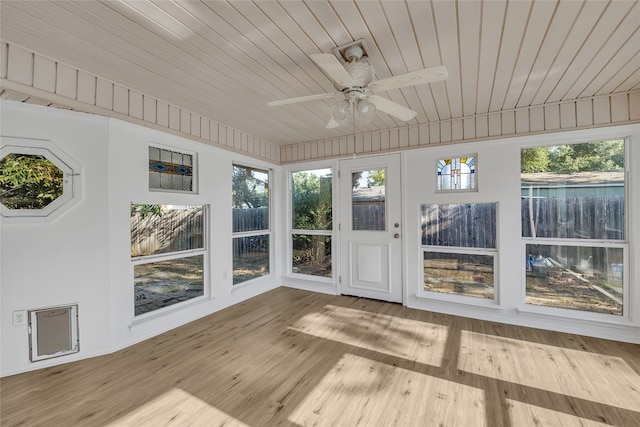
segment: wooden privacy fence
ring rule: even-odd
[[[266,207],[260,207],[258,208],[232,208],[233,222],[233,232],[243,232],[261,230],[269,230],[269,209]]]
[[[453,247],[496,248],[496,204],[487,203],[485,204],[440,204],[422,205],[422,245]]]
[[[143,217],[139,212],[130,217],[131,230],[131,256],[142,256],[201,248],[203,247],[203,220],[202,209],[175,209],[164,212],[160,215],[149,214]]]
[[[624,239],[624,217],[625,203],[623,194],[598,197],[540,198],[523,198],[521,202],[523,236],[529,237],[620,240]]]

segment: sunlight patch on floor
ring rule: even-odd
[[[346,344],[379,352],[434,366],[440,366],[444,351],[448,329],[446,326],[360,310],[330,305],[326,305],[322,311],[312,313],[305,316],[294,324],[291,329],[322,338],[340,342]]]
[[[156,426],[169,425],[182,425],[205,426],[220,425],[238,427],[247,427],[247,425],[181,389],[173,388],[114,422],[108,425],[112,427]]]
[[[528,425],[543,426],[582,427],[597,427],[609,425],[562,412],[552,410],[509,399],[507,399],[509,417],[512,426],[524,426]]]
[[[289,416],[289,421],[301,425],[338,425],[353,426],[357,425],[372,426],[395,425],[399,426],[420,425],[486,426],[485,397],[483,390],[396,367],[351,354],[345,354],[340,359]]]
[[[543,390],[636,411],[640,411],[640,377],[622,358],[538,343],[466,331],[462,331],[461,336],[458,369],[468,372]]]

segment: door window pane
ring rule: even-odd
[[[352,173],[352,230],[357,231],[386,231],[386,226],[385,214],[386,208],[386,200],[385,169],[377,169],[375,170],[366,170]]]

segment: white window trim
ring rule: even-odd
[[[148,148],[152,147],[158,149],[171,151],[192,156],[192,190],[179,190],[156,188],[152,188],[149,182],[147,182],[149,192],[157,193],[158,192],[163,193],[186,194],[199,194],[198,165],[198,153],[193,151],[188,151],[174,147],[169,146],[156,143],[150,142]],[[147,177],[149,172],[148,167],[148,154],[147,157]]]
[[[62,194],[42,209],[10,209],[0,203],[0,215],[8,222],[48,222],[53,221],[81,200],[81,181],[80,177],[81,167],[54,144],[48,140],[42,140],[7,137],[1,136],[0,141],[1,145],[0,152],[0,159],[12,154],[40,155],[44,157],[62,171],[64,181]]]
[[[238,167],[255,169],[267,172],[269,186],[268,197],[268,227],[265,229],[240,232],[232,232],[232,238],[231,243],[233,249],[233,243],[234,239],[238,238],[269,235],[269,273],[265,275],[257,277],[238,283],[233,283],[234,277],[233,258],[232,260],[231,273],[232,293],[237,290],[249,285],[257,281],[261,281],[274,276],[275,255],[274,252],[273,213],[273,186],[273,169],[263,166],[258,166],[245,162],[240,162],[232,161],[232,172],[234,167]],[[233,191],[233,187],[230,189]]]
[[[307,165],[308,167],[288,171],[286,189],[287,187],[287,208],[286,217],[287,227],[286,276],[296,279],[311,280],[318,283],[335,284],[338,276],[336,269],[336,237],[334,224],[336,224],[336,177],[334,174],[336,170],[333,164],[319,164],[317,165]],[[292,227],[292,203],[293,187],[292,189],[293,174],[303,172],[323,169],[327,169],[331,170],[332,176],[332,230],[316,230],[296,229]],[[326,277],[293,272],[293,247],[292,238],[294,234],[322,235],[331,237],[331,257],[332,273],[331,277]]]
[[[177,310],[181,310],[190,305],[210,298],[211,294],[210,289],[210,283],[209,264],[210,260],[209,253],[209,205],[202,204],[203,219],[203,248],[190,249],[182,251],[178,251],[142,256],[131,257],[132,266],[141,265],[190,257],[199,255],[203,255],[203,295],[189,299],[185,301],[145,313],[135,315],[135,306],[133,309],[133,318],[132,325],[151,320]],[[135,285],[132,282],[132,292]]]
[[[580,321],[596,321],[600,323],[619,324],[630,323],[633,319],[631,298],[632,298],[630,277],[632,268],[630,264],[630,236],[632,231],[630,225],[630,217],[631,207],[634,202],[630,197],[632,184],[629,167],[631,158],[630,138],[629,134],[621,135],[608,129],[604,135],[599,133],[591,137],[584,137],[572,140],[570,136],[561,137],[554,145],[545,142],[529,145],[521,145],[520,150],[531,148],[542,148],[552,146],[581,144],[602,141],[624,139],[624,149],[625,161],[624,168],[625,204],[624,221],[625,231],[623,240],[583,239],[568,239],[529,237],[521,237],[521,260],[526,259],[526,244],[569,246],[619,248],[623,248],[623,294],[622,315],[600,313],[556,307],[528,304],[526,302],[526,262],[522,263],[521,272],[521,301],[517,308],[518,313],[546,317],[556,317],[562,319],[568,319]]]

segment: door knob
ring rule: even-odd
[[[399,228],[400,224],[399,226],[399,223],[395,223],[394,226],[395,228]]]

